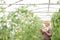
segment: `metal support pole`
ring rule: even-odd
[[[49,13],[50,4],[50,0],[49,0],[48,5],[48,11]]]

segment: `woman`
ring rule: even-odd
[[[40,30],[44,38],[44,40],[51,40],[52,32],[52,27],[50,26],[50,22],[49,21],[45,21],[44,23],[45,27]]]

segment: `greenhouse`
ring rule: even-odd
[[[60,40],[60,0],[0,0],[0,40]]]

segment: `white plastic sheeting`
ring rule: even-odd
[[[38,5],[34,6],[30,5],[27,7],[30,11],[31,9],[33,13],[34,12],[35,15],[39,17],[43,20],[51,20],[51,16],[53,13],[52,12],[57,12],[60,7],[60,5],[50,5],[49,12],[50,12],[52,13],[45,13],[43,12],[48,12],[48,6],[49,0],[24,0],[20,2],[19,2],[15,4],[19,4],[19,5],[16,5],[12,3],[14,3],[15,2],[20,0],[4,0],[6,3],[6,5],[4,5],[6,8],[7,6],[6,11],[8,12],[13,11],[17,8],[21,7],[22,6],[26,6],[27,3],[28,4],[40,4],[42,5]],[[50,3],[55,3],[56,4],[58,0],[50,0]],[[10,3],[11,4],[12,4],[14,5],[9,6],[11,7],[7,7]],[[0,0],[0,5],[2,3]],[[20,4],[24,4],[26,5],[20,5]],[[7,15],[8,13],[4,13]],[[44,4],[45,3],[47,4]]]

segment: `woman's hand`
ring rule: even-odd
[[[42,32],[42,29],[39,31]]]
[[[40,31],[40,32],[44,33],[45,32],[42,28]]]

